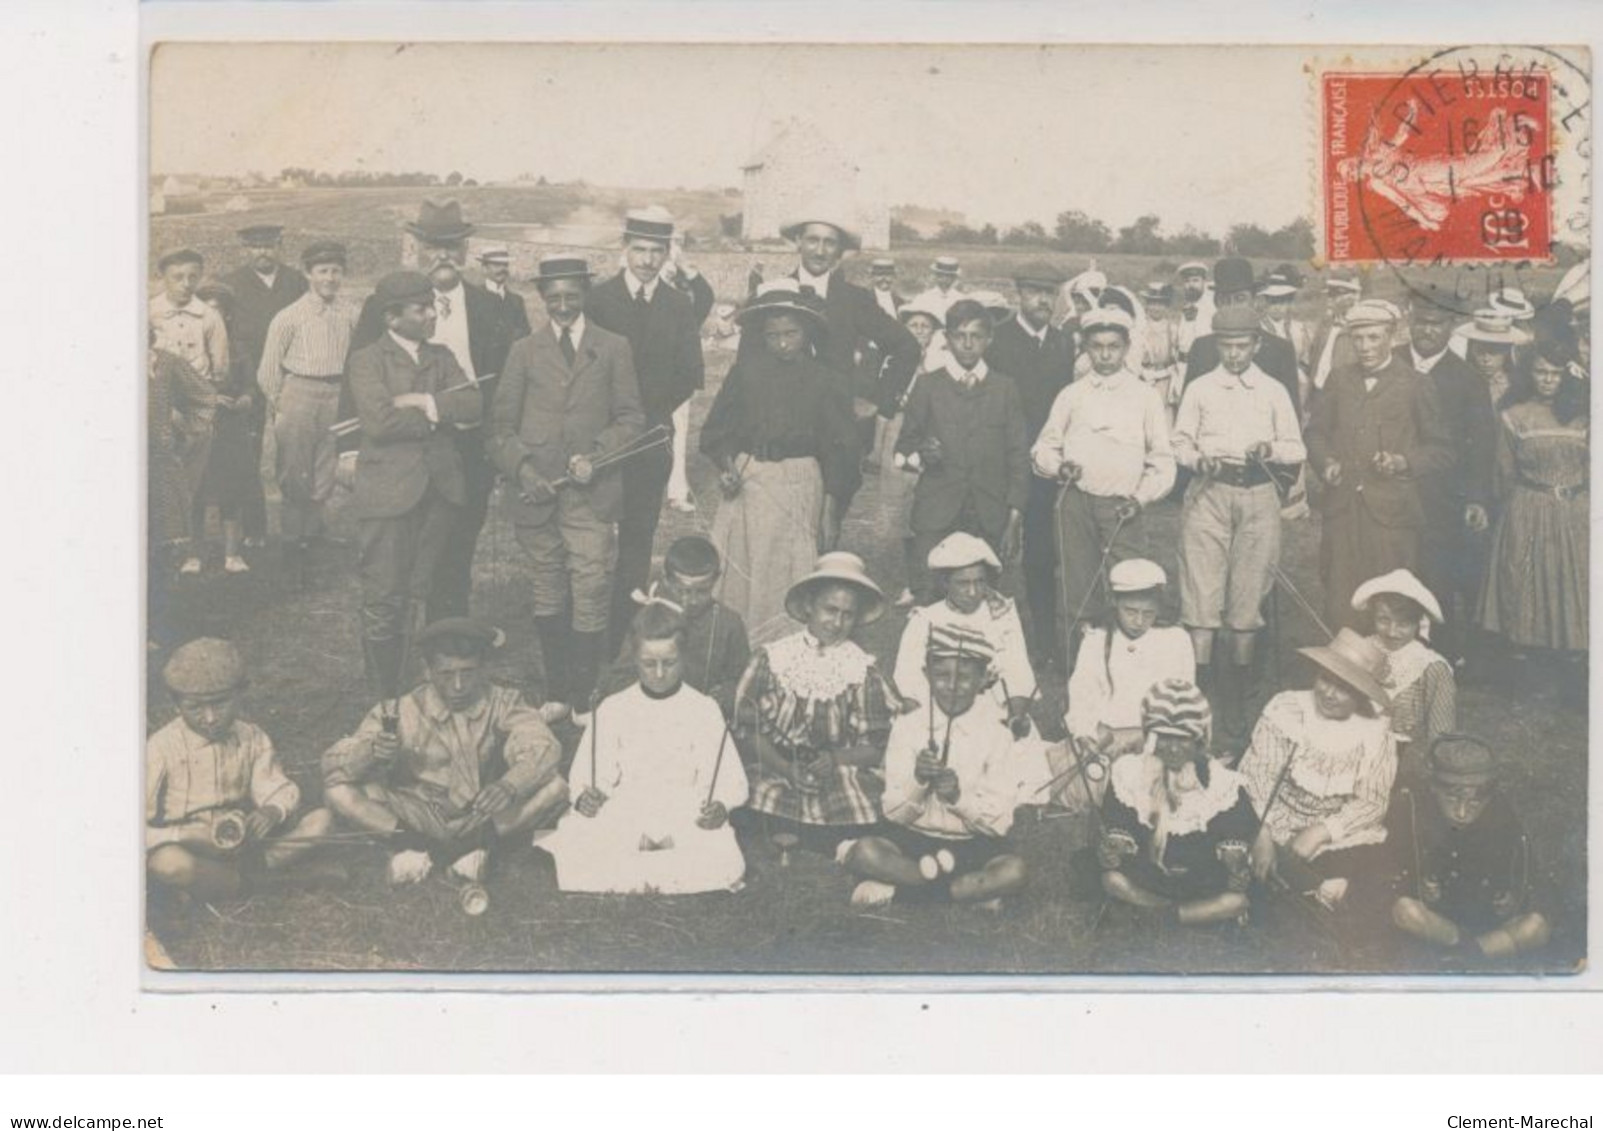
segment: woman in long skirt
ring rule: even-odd
[[[771,638],[785,626],[785,596],[792,584],[810,571],[819,552],[833,547],[840,529],[840,500],[850,498],[860,480],[859,456],[848,388],[843,380],[816,360],[814,351],[824,329],[823,306],[815,297],[800,295],[791,279],[767,284],[739,317],[744,332],[760,335],[765,348],[734,367],[719,390],[701,431],[701,451],[717,464],[723,497],[709,533],[725,564],[718,598],[742,617],[755,642]]]

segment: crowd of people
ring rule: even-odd
[[[267,535],[260,458],[271,434],[287,576],[308,585],[343,442],[354,441],[361,651],[377,700],[361,726],[324,753],[322,805],[305,806],[261,729],[238,717],[247,674],[234,644],[210,638],[179,643],[162,669],[179,714],[148,740],[148,872],[159,888],[209,900],[352,839],[385,845],[396,885],[444,870],[473,914],[487,907],[489,854],[516,835],[550,854],[561,891],[690,893],[741,889],[752,843],[823,853],[853,878],[851,905],[942,899],[993,909],[1030,891],[1029,869],[1009,832],[1022,806],[1085,812],[1087,891],[1191,925],[1244,920],[1254,900],[1284,892],[1361,936],[1389,934],[1498,957],[1542,947],[1550,935],[1519,820],[1496,787],[1495,752],[1457,727],[1457,684],[1506,668],[1552,673],[1572,703],[1584,702],[1588,588],[1588,297],[1583,263],[1541,307],[1504,288],[1465,321],[1447,295],[1418,286],[1402,308],[1333,273],[1317,325],[1293,315],[1306,281],[1292,264],[1258,275],[1244,258],[1189,264],[1136,290],[1038,261],[1014,270],[1015,297],[965,288],[956,258],[936,258],[930,288],[904,299],[893,259],[874,259],[864,288],[841,269],[860,239],[839,219],[805,218],[784,229],[798,251],[794,272],[751,285],[735,359],[698,434],[722,494],[708,533],[672,540],[654,577],[652,549],[690,399],[704,384],[701,328],[715,300],[708,282],[673,254],[674,219],[658,206],[627,214],[620,271],[599,283],[585,257],[545,257],[533,280],[547,317],[534,329],[502,248],[481,252],[482,283],[465,277],[470,225],[455,201],[427,202],[412,225],[420,269],[387,273],[360,307],[341,293],[347,250],[324,240],[305,247],[302,274],[280,260],[281,228],[245,228],[249,262],[217,281],[188,248],[162,254],[150,318],[151,629],[159,636],[174,580],[202,572],[206,508],[217,507],[226,573],[249,572],[243,549]],[[526,561],[544,694],[536,705],[487,677],[502,632],[472,615],[473,554],[499,480],[504,511]],[[1315,674],[1311,688],[1263,694],[1265,613],[1279,584],[1329,638],[1302,651]],[[878,477],[876,531],[900,543],[907,584],[893,598],[841,538],[866,476]],[[1323,605],[1302,596],[1280,570],[1282,527],[1317,509]],[[852,637],[894,609],[907,610],[893,666],[883,666]],[[1179,498],[1179,546],[1159,548],[1152,507]]]

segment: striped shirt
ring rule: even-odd
[[[155,334],[155,346],[181,357],[204,378],[214,382],[222,382],[227,378],[229,370],[229,348],[226,328],[218,312],[199,299],[194,297],[184,307],[176,307],[164,293],[151,300],[149,307],[149,320]]]
[[[327,303],[313,291],[308,292],[275,315],[268,330],[257,380],[270,400],[276,401],[285,374],[315,378],[330,378],[342,374],[359,312],[356,306],[339,297]]]
[[[270,738],[257,725],[236,720],[232,734],[219,742],[209,742],[192,731],[179,716],[147,739],[146,762],[146,849],[191,838],[209,836],[210,824],[222,810],[260,808],[270,805],[289,817],[299,806],[299,790],[279,766]]]

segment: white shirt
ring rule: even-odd
[[[1089,628],[1082,639],[1069,685],[1069,705],[1065,721],[1071,735],[1080,738],[1095,738],[1099,722],[1116,731],[1141,727],[1141,702],[1154,684],[1172,678],[1195,682],[1195,652],[1188,632],[1177,626],[1154,627],[1133,640],[1116,627],[1112,629],[1112,648],[1108,647],[1109,629]]]
[[[812,276],[804,266],[798,265],[797,270],[797,278],[798,288],[811,287],[819,300],[827,300],[829,285],[833,272],[829,272],[822,276]]]
[[[955,380],[968,387],[976,386],[984,381],[988,375],[988,366],[982,356],[972,369],[964,369],[953,357],[949,364],[945,366],[946,372]]]
[[[583,338],[585,327],[585,318],[581,313],[569,329],[570,338],[576,351]],[[560,325],[553,321],[550,324],[550,330],[560,345],[563,329]]]
[[[1425,359],[1411,344],[1409,351],[1413,368],[1420,374],[1430,374],[1438,363],[1447,355],[1448,351],[1446,347],[1431,357]]]
[[[998,725],[994,715],[973,708],[949,721],[938,706],[927,705],[895,719],[886,745],[883,808],[888,819],[931,836],[964,839],[978,835],[1003,836],[1011,829],[1015,808],[1026,799],[1036,763],[1024,753],[1031,744],[1016,742],[1009,728]],[[948,743],[947,766],[958,775],[960,794],[950,805],[916,780],[914,773],[919,752],[929,747],[932,737],[937,746]]]
[[[1248,450],[1260,442],[1270,443],[1270,462],[1285,464],[1302,463],[1307,457],[1296,410],[1286,389],[1253,363],[1240,376],[1229,373],[1222,365],[1194,380],[1184,391],[1173,430],[1173,451],[1180,464],[1194,470],[1201,455],[1244,464]]]
[[[507,295],[505,285],[486,278],[484,282],[484,286],[490,293],[503,298]]]
[[[1080,489],[1091,495],[1112,498],[1129,497],[1144,505],[1162,499],[1174,484],[1175,464],[1166,415],[1160,395],[1127,367],[1107,377],[1093,373],[1063,389],[1054,400],[1048,419],[1030,453],[1037,475],[1056,481],[1063,462],[1071,460],[1081,467]]]
[[[445,346],[451,350],[466,377],[474,380],[478,376],[472,363],[464,286],[460,281],[452,290],[436,294],[437,323],[431,341]]]
[[[265,288],[270,289],[275,285],[278,272],[275,270],[267,275],[253,269],[253,271]]]
[[[642,283],[633,272],[625,270],[624,275],[625,283],[631,298],[638,301],[643,290],[645,294],[645,301],[649,303],[654,300],[654,295],[660,280],[660,275],[655,277],[648,283]]]

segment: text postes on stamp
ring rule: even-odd
[[[1332,262],[1388,262],[1396,266],[1549,258],[1553,236],[1552,193],[1556,180],[1550,106],[1552,82],[1549,70],[1536,61],[1486,68],[1468,56],[1444,52],[1405,72],[1324,73],[1320,93],[1325,257]]]

